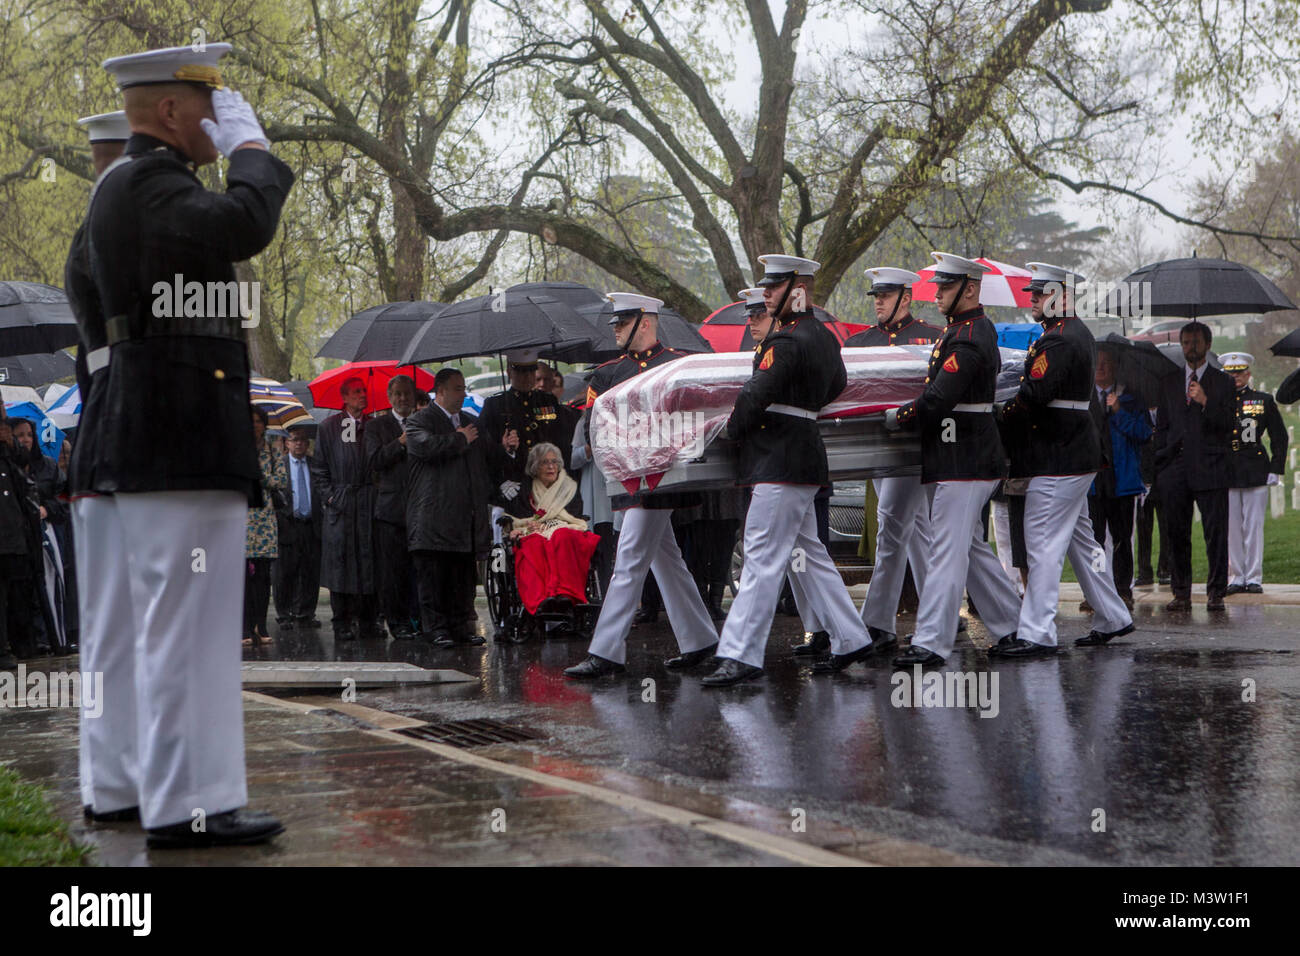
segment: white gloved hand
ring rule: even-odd
[[[212,104],[216,121],[205,118],[201,119],[201,126],[219,152],[228,159],[235,150],[247,143],[258,143],[269,150],[270,144],[252,108],[239,93],[233,90],[225,89],[212,91]]]
[[[500,493],[506,500],[511,501],[516,497],[521,487],[521,482],[508,480],[501,483],[499,487]]]
[[[898,431],[901,427],[898,421],[898,414],[899,410],[896,408],[890,408],[885,411],[885,415],[884,424],[887,430],[892,431]]]
[[[1269,486],[1280,484],[1280,476],[1275,473],[1269,473],[1268,475],[1266,484]]]

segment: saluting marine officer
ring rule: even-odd
[[[931,544],[929,502],[919,474],[872,479],[877,495],[877,531],[872,576],[860,614],[873,640],[895,640],[894,629],[907,567],[910,562],[918,596],[924,588]],[[922,280],[918,273],[888,266],[866,269],[873,282],[871,290],[878,324],[845,340],[845,348],[899,345],[931,345],[942,337],[942,330],[913,318],[910,312],[913,284]]]
[[[1284,473],[1289,443],[1287,430],[1272,395],[1249,387],[1254,356],[1244,352],[1231,352],[1220,356],[1220,364],[1235,382],[1235,420],[1230,462],[1228,545],[1229,583],[1225,594],[1262,593],[1263,526],[1269,486],[1277,484]],[[1265,452],[1262,439],[1266,431],[1270,450]]]
[[[131,619],[100,603],[121,593],[105,576],[124,571],[117,555],[122,544],[84,530],[87,497],[93,496],[90,475],[99,434],[104,392],[107,385],[107,341],[104,317],[90,268],[86,221],[75,232],[65,266],[65,289],[79,328],[80,340],[76,364],[77,381],[83,401],[78,442],[74,443],[67,479],[73,528],[73,547],[78,577],[78,619],[83,630],[93,627],[97,635],[81,644],[81,668],[88,673],[103,673],[108,710],[133,712],[133,676],[119,672],[133,662],[129,655],[103,657],[103,648],[130,639]],[[80,784],[85,817],[98,823],[138,819],[138,801],[127,765],[135,755],[107,748],[95,738],[99,720],[87,714],[89,703],[83,700],[80,728]],[[121,155],[131,132],[124,110],[78,119],[89,136],[93,165],[98,179]],[[100,754],[99,767],[90,766],[91,752]],[[116,639],[103,636],[115,629],[126,633]]]
[[[710,658],[717,646],[717,631],[679,549],[671,525],[672,509],[698,504],[698,495],[639,493],[613,497],[611,508],[625,511],[617,548],[614,571],[601,608],[586,659],[563,672],[570,678],[589,679],[625,671],[626,643],[648,571],[653,571],[681,655],[665,662],[665,666],[675,669],[695,666]],[[583,425],[588,437],[588,458],[592,441],[590,430],[591,407],[599,395],[644,371],[681,358],[685,353],[665,347],[658,341],[657,324],[661,299],[632,293],[608,293],[615,307],[610,324],[614,326],[616,342],[625,354],[596,368],[589,380],[586,399],[587,417]]]
[[[1031,280],[1024,290],[1030,292],[1032,315],[1046,330],[1028,349],[1019,391],[1001,412],[1011,456],[1011,477],[1030,479],[1026,495],[1024,529],[1029,566],[1027,583],[1016,638],[1002,641],[989,652],[1012,658],[1044,656],[1057,652],[1056,616],[1062,567],[1067,553],[1094,617],[1092,630],[1075,644],[1097,645],[1134,630],[1132,616],[1118,592],[1093,529],[1087,502],[1088,492],[1102,463],[1101,437],[1089,403],[1095,401],[1095,339],[1074,312],[1073,283],[1079,274],[1047,263],[1030,262]]]
[[[760,255],[766,275],[756,284],[765,288],[767,311],[779,324],[767,336],[755,358],[755,373],[741,390],[727,425],[726,435],[740,442],[740,479],[755,486],[744,528],[744,563],[739,590],[729,610],[718,648],[719,667],[702,681],[707,686],[724,686],[760,676],[769,632],[788,565],[800,581],[803,596],[830,635],[832,656],[814,666],[820,673],[840,670],[878,649],[870,640],[837,570],[817,532],[814,496],[829,480],[826,452],[817,423],[818,412],[842,392],[848,380],[837,340],[812,313],[811,282],[819,263],[791,255]],[[791,564],[796,548],[800,565]]]
[[[886,412],[886,428],[920,430],[922,451],[922,480],[930,497],[931,551],[911,646],[893,660],[896,667],[942,664],[955,644],[963,590],[968,583],[982,619],[992,635],[1011,635],[1019,612],[1019,598],[982,534],[981,511],[1007,467],[992,409],[1001,362],[996,330],[980,306],[981,279],[987,267],[970,259],[934,251],[938,306],[949,322],[932,352],[924,391],[918,399]]]
[[[83,635],[90,657],[118,680],[88,745],[97,808],[124,808],[135,800],[151,846],[200,846],[261,841],[283,830],[274,817],[241,809],[247,801],[240,674],[244,538],[248,507],[261,505],[261,480],[248,409],[248,361],[232,262],[249,259],[271,242],[294,175],[273,154],[252,109],[237,93],[224,89],[216,63],[231,45],[210,42],[202,52],[183,47],[113,58],[104,63],[121,87],[131,132],[123,162],[101,177],[87,217],[90,265],[105,322],[108,374],[90,483],[79,534],[119,545],[106,576],[88,568],[87,582],[107,591],[95,605],[129,624],[109,629],[92,626]],[[225,193],[205,191],[194,169],[217,159],[218,151],[229,158]],[[102,767],[119,768],[112,793],[99,788]],[[205,439],[198,445],[156,440],[198,431]],[[184,302],[177,315],[173,283],[184,284]]]

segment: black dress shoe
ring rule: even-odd
[[[1226,610],[1226,605],[1222,595],[1217,595],[1208,597],[1207,602],[1207,611],[1216,612]]]
[[[567,677],[575,679],[592,679],[625,673],[625,666],[598,656],[589,654],[585,660],[578,664],[565,669],[563,673]]]
[[[304,617],[297,620],[300,627],[313,629],[322,627],[322,622],[318,619],[314,617]]]
[[[967,623],[964,618],[959,617],[957,631],[958,633],[962,633],[967,631],[968,627]]]
[[[1262,584],[1248,584],[1245,588],[1245,593],[1254,594],[1262,594],[1263,592]]]
[[[1058,650],[1057,646],[1044,645],[1017,638],[1000,650],[998,656],[1004,658],[1025,659],[1050,656],[1055,655]]]
[[[806,640],[802,643],[795,646],[793,652],[795,656],[810,656],[819,657],[828,653],[831,645],[829,633],[824,630],[807,634]]]
[[[1169,586],[1171,583],[1171,575],[1165,574],[1158,574],[1157,579],[1158,583],[1163,586]]]
[[[139,810],[138,806],[100,813],[96,813],[90,805],[83,805],[83,817],[86,822],[100,823],[134,822],[139,820]]]
[[[1247,588],[1245,585],[1233,584],[1228,586],[1225,592],[1225,596],[1232,596],[1238,594],[1247,592]]]
[[[442,648],[454,647],[457,642],[448,631],[436,631],[432,633],[430,641],[434,646]]]
[[[944,658],[925,648],[913,645],[894,658],[891,664],[896,668],[905,668],[918,665],[923,666],[936,666],[944,664]]]
[[[1131,633],[1135,630],[1135,625],[1132,623],[1114,632],[1103,632],[1095,630],[1090,631],[1088,635],[1075,640],[1075,646],[1096,646],[1105,644],[1115,637],[1121,636]]]
[[[732,685],[762,676],[764,672],[762,668],[746,664],[740,661],[728,658],[719,658],[719,665],[716,670],[702,679],[702,685],[709,687],[715,687]]]
[[[632,626],[657,623],[658,617],[658,610],[643,608],[638,608],[634,615],[632,622]]]
[[[1148,587],[1153,586],[1155,582],[1154,577],[1150,576],[1141,576],[1134,583],[1134,587]]]
[[[280,631],[288,631],[293,630],[297,627],[293,620],[286,620],[284,621],[277,621],[277,625]]]
[[[334,638],[336,642],[351,642],[358,640],[358,630],[351,626],[334,627]]]
[[[395,641],[414,641],[417,637],[417,633],[409,627],[400,627],[392,632],[392,636]]]
[[[707,609],[711,619],[715,622],[725,622],[728,613],[719,605],[714,604],[708,605]]]
[[[461,632],[453,635],[454,643],[467,646],[480,646],[486,644],[486,639],[474,632]]]
[[[665,667],[671,669],[685,669],[694,667],[713,658],[718,648],[718,643],[716,642],[709,646],[698,650],[683,653],[664,662]]]
[[[816,662],[813,667],[813,673],[834,673],[845,669],[855,662],[863,660],[876,654],[885,653],[897,648],[897,638],[893,634],[886,637],[872,642],[847,654],[832,654],[825,658]]]
[[[1181,597],[1176,597],[1166,604],[1164,610],[1171,612],[1191,612],[1191,603],[1189,598]]]
[[[203,831],[195,833],[190,821],[147,830],[147,846],[153,849],[178,849],[246,845],[264,842],[285,831],[281,822],[268,813],[239,809],[211,816],[206,819]]]

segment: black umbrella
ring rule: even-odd
[[[1300,328],[1289,333],[1271,347],[1270,351],[1276,356],[1300,357]]]
[[[1153,405],[1164,379],[1179,374],[1181,367],[1175,359],[1150,341],[1133,341],[1115,333],[1110,333],[1097,346],[1113,349],[1117,357],[1117,379],[1127,387],[1137,390],[1141,395],[1145,405]],[[1180,346],[1175,346],[1178,358],[1185,364]]]
[[[59,288],[39,283],[8,281],[0,281],[0,356],[18,355],[49,354],[79,342],[79,332],[66,296]]]
[[[1155,346],[1167,359],[1175,364],[1180,371],[1186,369],[1186,359],[1182,351],[1180,343],[1171,343],[1161,343]],[[1212,367],[1221,368],[1218,355],[1215,351],[1211,350],[1207,352],[1206,362]]]
[[[1124,283],[1150,283],[1149,295],[1143,294],[1141,300],[1149,304],[1150,315],[1193,318],[1207,316],[1265,312],[1297,308],[1272,282],[1254,269],[1228,260],[1193,257],[1163,261],[1144,266],[1125,277]]]
[[[534,348],[582,351],[588,347],[594,333],[591,324],[569,306],[550,296],[512,293],[505,290],[451,304],[437,316],[426,321],[399,360],[402,365],[498,354],[517,349]]]
[[[1291,404],[1300,400],[1300,366],[1285,378],[1275,394],[1276,401],[1281,404]]]
[[[349,318],[318,351],[317,357],[341,359],[345,361],[383,361],[399,359],[426,321],[437,316],[448,307],[444,304],[424,301],[409,301],[390,303],[365,309]]]
[[[7,358],[0,358],[0,384],[19,386],[37,387],[58,380],[75,376],[76,364],[72,356],[62,350],[51,354],[20,355]]]

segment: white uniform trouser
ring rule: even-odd
[[[243,495],[233,491],[204,490],[122,494],[82,499],[77,504],[77,547],[82,594],[82,667],[104,673],[104,714],[94,719],[82,713],[82,796],[100,813],[139,804],[143,827],[150,828],[185,822],[239,808],[247,803],[240,668],[247,502]]]
[[[1103,633],[1116,631],[1132,623],[1132,617],[1116,590],[1112,573],[1105,559],[1105,550],[1096,542],[1087,504],[1088,491],[1096,473],[1072,476],[1038,476],[1030,480],[1026,501],[1024,532],[1028,557],[1028,584],[1018,627],[1018,638],[1042,645],[1054,646],[1058,643],[1055,623],[1064,558],[1068,555],[1085,598],[1094,610],[1093,627]]]
[[[693,578],[686,567],[671,527],[672,510],[646,509],[638,506],[624,510],[613,573],[600,612],[589,650],[590,654],[621,664],[626,663],[626,641],[648,571],[653,571],[672,630],[683,654],[713,645],[719,638]]]
[[[1013,563],[1013,549],[1011,536],[1009,508],[1006,501],[993,500],[990,507],[990,520],[997,548],[997,556],[1008,577],[1018,594],[1023,590],[1019,571]]]
[[[873,480],[878,499],[877,530],[872,575],[861,613],[864,624],[891,633],[895,632],[898,604],[901,596],[907,566],[910,562],[918,595],[922,592],[928,568],[928,559],[932,542],[928,498],[918,476],[884,478]]]
[[[1249,488],[1233,488],[1228,490],[1229,512],[1228,537],[1229,561],[1229,585],[1262,585],[1263,528],[1268,495],[1268,485]]]
[[[787,570],[787,576],[802,624],[806,632],[815,633],[827,630],[822,623],[822,616],[813,604],[812,599],[803,586],[802,575]]]
[[[955,642],[963,591],[969,590],[984,623],[992,636],[999,638],[1014,631],[1020,611],[1020,601],[992,550],[983,539],[980,512],[998,482],[973,480],[936,482],[926,487],[930,502],[931,551],[925,586],[919,595],[920,603],[912,643],[945,658],[951,654]]]
[[[806,607],[814,608],[817,621],[830,635],[832,653],[845,655],[871,642],[839,573],[818,535],[814,503],[817,486],[764,483],[756,484],[746,519],[744,537],[744,562],[739,591],[730,608],[716,654],[761,668],[783,578],[790,569],[797,576]],[[792,554],[796,548],[801,550],[792,565]]]

